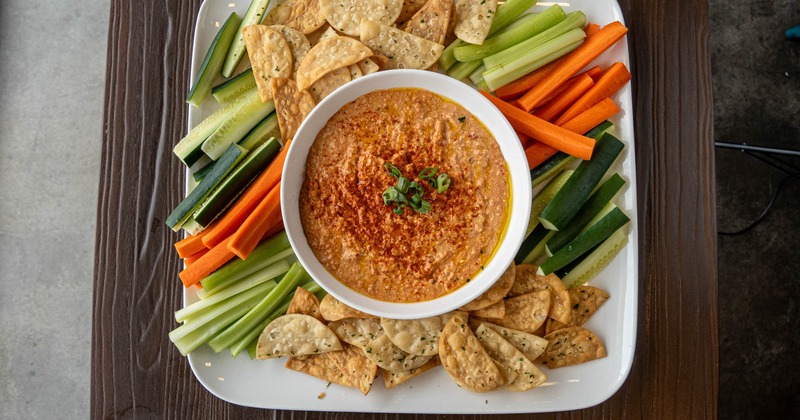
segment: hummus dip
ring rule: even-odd
[[[426,90],[418,89],[391,89],[368,93],[341,108],[320,131],[308,154],[305,177],[300,196],[300,217],[308,243],[320,263],[337,279],[355,291],[375,299],[391,302],[417,302],[433,299],[458,289],[481,271],[499,244],[508,220],[510,192],[507,166],[496,141],[483,125],[463,107]],[[427,214],[419,214],[407,206],[399,216],[383,200],[381,193],[398,182],[385,171],[387,162],[397,167],[405,177],[422,185],[431,208]],[[440,194],[417,175],[429,166],[448,174],[451,180],[449,188]]]

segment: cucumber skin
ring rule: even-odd
[[[609,238],[613,233],[621,228],[630,221],[629,217],[617,207],[613,207],[615,208],[600,220],[567,244],[552,256],[543,262],[539,267],[539,274],[546,275],[559,269],[574,261],[594,247]]]
[[[526,230],[526,237],[531,234],[531,233],[539,223],[538,217],[543,209],[547,207],[552,200],[565,185],[570,177],[574,174],[574,170],[564,170],[559,173],[539,194],[534,197],[532,201],[530,217],[528,226]]]
[[[252,67],[236,76],[212,88],[211,93],[217,102],[222,105],[230,103],[258,88],[254,77]]]
[[[585,284],[592,279],[610,263],[628,243],[628,235],[624,227],[615,232],[607,239],[599,245],[585,254],[580,258],[562,269],[559,275],[566,287],[571,288],[581,286]]]
[[[241,18],[233,11],[217,33],[204,59],[204,61],[196,77],[195,82],[186,98],[186,102],[198,108],[211,91],[213,82],[220,74],[226,53],[241,22]],[[221,51],[223,47],[226,51]]]
[[[549,158],[544,162],[531,170],[532,187],[535,187],[541,184],[547,179],[558,174],[572,162],[576,159],[574,157],[562,152],[558,152]]]
[[[564,186],[543,211],[539,216],[539,220],[552,230],[564,229],[577,213],[586,200],[624,148],[624,144],[611,134],[604,132],[597,140],[592,160],[584,160],[578,165],[573,174]]]
[[[237,31],[237,37],[232,40],[228,49],[221,68],[221,74],[227,78],[231,77],[243,57],[246,53],[246,49],[243,38],[242,29],[246,26],[260,23],[263,19],[270,0],[252,0],[250,5],[239,25]]]
[[[274,101],[270,101],[263,103],[258,92],[255,91],[243,99],[238,107],[202,144],[201,148],[212,160],[217,160],[230,144],[238,143],[254,127],[271,113],[274,111]]]
[[[180,223],[186,215],[190,214],[193,210],[213,189],[242,157],[245,152],[245,150],[237,145],[231,145],[226,151],[210,173],[206,175],[200,183],[184,198],[167,218],[166,223],[169,227],[176,231],[181,228]]]

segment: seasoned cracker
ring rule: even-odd
[[[485,292],[477,298],[458,309],[466,311],[473,311],[487,307],[501,301],[507,294],[514,283],[516,270],[513,260],[510,265],[497,281]]]
[[[514,282],[507,294],[507,297],[514,297],[534,291],[541,289],[536,287],[540,277],[538,273],[538,266],[531,264],[517,264],[515,267],[515,275]]]
[[[416,377],[429,370],[441,365],[441,363],[438,357],[433,357],[425,364],[409,371],[397,372],[392,372],[387,370],[381,369],[382,376],[387,390],[402,384]]]
[[[512,391],[524,391],[532,389],[542,384],[546,379],[546,375],[541,372],[533,363],[533,362],[500,334],[493,329],[482,323],[475,332],[476,336],[489,355],[491,357],[502,365],[510,369],[516,373],[515,379],[504,387]]]
[[[265,25],[251,25],[243,28],[242,32],[249,59],[251,63],[259,94],[264,103],[273,98],[270,81],[274,77],[282,77],[287,78],[291,77],[293,68],[293,60],[290,46],[281,33]]]
[[[308,51],[298,68],[296,78],[299,90],[306,89],[326,74],[334,70],[354,64],[373,55],[372,50],[362,43],[355,39],[343,36],[335,36],[321,40]]]
[[[601,289],[593,286],[580,286],[569,289],[571,315],[569,323],[565,324],[552,319],[547,322],[547,333],[563,328],[567,327],[584,325],[588,319],[609,299],[609,294]]]
[[[349,67],[343,67],[328,73],[312,84],[308,90],[317,103],[321,102],[326,97],[336,89],[352,80],[352,79]]]
[[[297,68],[307,52],[311,47],[310,41],[308,39],[302,32],[284,25],[272,25],[270,27],[281,33],[289,45],[293,59],[293,76],[296,72]]]
[[[506,312],[505,307],[505,302],[501,300],[493,304],[484,308],[478,309],[470,312],[470,316],[474,316],[479,318],[490,319],[496,319],[503,318]]]
[[[494,330],[526,356],[529,360],[534,361],[542,354],[547,346],[548,341],[541,337],[530,333],[505,327],[486,321],[476,321],[473,329],[477,329],[481,324]],[[474,325],[471,319],[470,324]]]
[[[437,61],[444,49],[442,45],[396,28],[367,20],[362,20],[360,40],[376,53],[388,57],[387,68],[392,69],[398,68],[413,69],[426,69]]]
[[[397,23],[401,24],[405,22],[409,19],[421,9],[429,0],[403,0],[401,12],[397,19]],[[452,2],[452,0],[449,1]]]
[[[345,304],[329,294],[324,297],[320,303],[320,312],[324,319],[328,321],[334,321],[346,318],[379,318],[377,317],[357,310]]]
[[[319,0],[285,0],[274,7],[268,12],[264,19],[263,24],[268,25],[285,25],[301,32],[306,35],[311,33],[323,26],[327,22],[321,12]]]
[[[540,358],[541,362],[551,369],[578,364],[606,357],[607,355],[605,347],[601,340],[591,331],[583,327],[568,327],[553,332],[543,337],[548,341],[548,345],[544,352]]]
[[[394,24],[401,12],[404,0],[319,0],[322,14],[330,25],[338,31],[357,38],[360,34],[360,24],[362,20],[367,20],[387,25]]]
[[[402,372],[411,370],[420,367],[429,361],[433,356],[426,356],[412,355],[407,353],[395,345],[386,335],[383,335],[370,341],[366,346],[362,347],[364,354],[371,360],[383,369],[395,372]]]
[[[551,302],[550,292],[546,291],[537,291],[505,300],[506,312],[504,318],[493,320],[498,325],[531,333],[535,333],[539,328],[543,326],[548,314]]]
[[[378,371],[378,366],[368,358],[359,347],[344,343],[342,351],[333,352],[329,353],[335,365],[349,381],[353,383],[364,395],[368,394],[377,375]]]
[[[335,334],[326,325],[310,315],[298,314],[288,314],[279,317],[269,323],[258,338],[256,355],[258,360],[286,356],[310,355],[340,350],[342,346]]]
[[[381,324],[388,338],[396,345],[404,351],[413,355],[428,356],[438,354],[438,345],[441,332],[444,326],[455,314],[455,312],[451,312],[440,315],[420,319],[404,320],[400,320],[384,318],[381,319]]]
[[[324,323],[325,320],[321,315],[319,310],[320,302],[318,298],[312,293],[301,287],[297,287],[293,297],[287,309],[286,314],[299,314],[310,315]]]
[[[458,38],[472,44],[482,44],[487,36],[494,18],[497,6],[497,0],[455,0],[455,4],[456,22],[453,31]]]
[[[299,127],[307,116],[317,104],[311,94],[305,90],[299,90],[294,80],[278,77],[271,79],[271,87],[273,94],[276,114],[278,121],[282,139],[287,140],[293,139]]]
[[[366,58],[358,63],[357,64],[362,73],[362,75],[366,75],[374,73],[380,70],[379,66],[370,58]]]
[[[359,347],[364,347],[371,341],[385,334],[383,328],[379,319],[375,318],[347,318],[334,321],[331,321],[328,325],[334,332],[340,340]]]
[[[439,352],[439,357],[446,372],[457,384],[463,388],[477,392],[488,392],[499,388],[504,385],[507,380],[496,364],[483,347],[467,324],[467,317],[457,314],[446,324],[440,337]]]
[[[453,0],[430,0],[425,3],[423,7],[408,20],[402,27],[403,30],[425,39],[432,41],[439,44],[444,44],[446,39],[448,29],[454,3]]]

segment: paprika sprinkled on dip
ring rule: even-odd
[[[308,244],[318,260],[339,281],[361,294],[386,302],[419,302],[433,299],[451,292],[466,284],[486,266],[500,242],[508,222],[510,195],[508,168],[497,142],[482,124],[463,107],[427,90],[412,88],[372,91],[345,105],[331,117],[316,137],[307,157],[305,178],[300,195],[300,218]]]

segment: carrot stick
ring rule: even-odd
[[[578,158],[586,160],[590,160],[596,140],[569,131],[555,125],[515,107],[503,101],[484,91],[479,92],[486,97],[498,108],[509,121],[513,127],[537,140]]]
[[[616,114],[619,110],[618,106],[609,98],[606,98],[601,101],[572,119],[562,125],[562,127],[573,132],[580,133],[586,133],[594,127]]]
[[[209,250],[208,248],[203,247],[202,250],[201,250],[196,253],[183,258],[184,263],[187,267],[191,265],[201,257],[206,254]]]
[[[594,60],[602,53],[613,45],[627,33],[627,29],[620,21],[615,21],[603,27],[590,37],[585,40],[581,45],[558,61],[558,65],[551,70],[544,79],[535,84],[528,92],[518,99],[523,108],[529,112],[533,109],[548,95],[560,85]]]
[[[529,136],[517,130],[515,130],[516,133],[518,137],[523,148],[524,149],[525,149],[530,146],[530,145],[533,141]]]
[[[180,258],[185,258],[207,248],[202,241],[203,235],[204,237],[208,230],[204,230],[196,235],[191,235],[175,243],[174,246]]]
[[[534,112],[534,115],[547,121],[552,122],[561,114],[586,93],[595,83],[590,76],[586,73],[573,79],[565,84],[566,86],[562,92],[552,99],[546,102]]]
[[[190,287],[209,275],[217,269],[232,259],[236,255],[227,249],[227,244],[231,238],[227,238],[215,246],[189,266],[178,274],[185,287]]]
[[[594,82],[596,83],[599,79],[603,73],[603,71],[600,66],[595,66],[578,75],[579,76],[585,74],[591,77]]]
[[[280,181],[264,198],[254,210],[250,213],[246,219],[231,237],[227,245],[228,250],[242,259],[246,259],[249,254],[258,244],[267,231],[274,226],[281,217],[280,200]]]
[[[592,35],[597,32],[600,28],[599,24],[589,22],[591,23],[587,23],[584,29],[584,31],[587,37]]]
[[[251,213],[280,180],[287,152],[291,141],[287,140],[279,153],[271,163],[268,168],[261,173],[220,219],[212,229],[206,229],[208,233],[202,239],[207,248],[212,248],[237,231]]]
[[[283,231],[285,229],[284,226],[282,218],[281,218],[266,232],[262,238],[262,241],[272,237]]]
[[[529,169],[533,169],[558,152],[558,150],[548,145],[541,142],[536,141],[524,151],[529,165]]]
[[[547,64],[518,79],[499,88],[495,92],[500,99],[507,100],[519,97],[541,81],[553,70],[564,57],[562,57]]]
[[[594,86],[572,104],[556,121],[556,125],[561,125],[585,111],[605,98],[609,97],[623,87],[631,79],[631,75],[626,66],[620,62],[616,62],[606,70]]]

